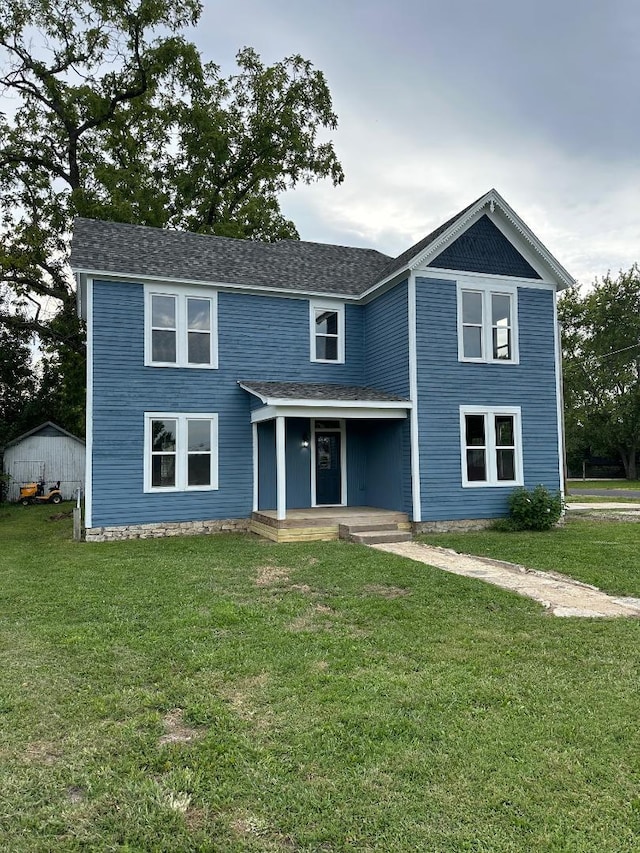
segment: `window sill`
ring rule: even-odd
[[[515,359],[497,359],[465,358],[459,357],[458,360],[461,363],[495,365],[501,365],[510,366],[519,364],[519,360]]]
[[[461,487],[474,489],[479,488],[506,488],[521,487],[524,483],[520,481],[505,481],[495,482],[479,481],[477,482],[463,482]]]
[[[215,370],[219,368],[217,364],[186,364],[153,362],[145,362],[144,367],[161,368],[190,369]]]

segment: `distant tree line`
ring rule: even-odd
[[[594,456],[621,460],[627,479],[637,479],[640,447],[640,271],[637,264],[616,277],[606,276],[589,290],[582,293],[575,287],[566,292],[559,301],[559,316],[562,332],[566,449],[570,470],[580,471],[584,460]]]

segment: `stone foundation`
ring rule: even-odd
[[[168,522],[119,526],[94,527],[85,529],[85,541],[90,542],[101,542],[134,539],[146,539],[190,535],[205,535],[226,532],[248,532],[250,519],[225,519],[223,520],[214,520],[183,522]]]
[[[493,518],[486,519],[474,519],[452,520],[413,522],[413,534],[426,533],[464,532],[487,529],[497,520]]]

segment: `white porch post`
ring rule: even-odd
[[[259,469],[258,446],[258,425],[255,421],[252,425],[252,447],[253,469],[253,512],[258,512],[258,485]]]
[[[285,447],[285,416],[276,416],[276,476],[277,498],[276,502],[277,516],[278,521],[286,518],[286,470]]]

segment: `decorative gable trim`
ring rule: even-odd
[[[541,281],[543,276],[495,224],[491,215],[483,211],[473,223],[442,251],[429,265],[456,271],[478,272],[488,275],[500,274],[512,278]]]
[[[521,252],[526,260],[539,270],[541,261],[547,275],[542,275],[543,279],[548,279],[550,273],[562,289],[573,285],[575,281],[559,262],[558,262],[496,190],[492,189],[459,217],[455,222],[409,262],[408,267],[413,271],[430,264],[450,245],[485,213],[507,238],[510,236],[500,224],[496,211],[500,212],[514,233],[511,237],[516,236],[530,251],[524,251],[514,242],[515,248]]]

